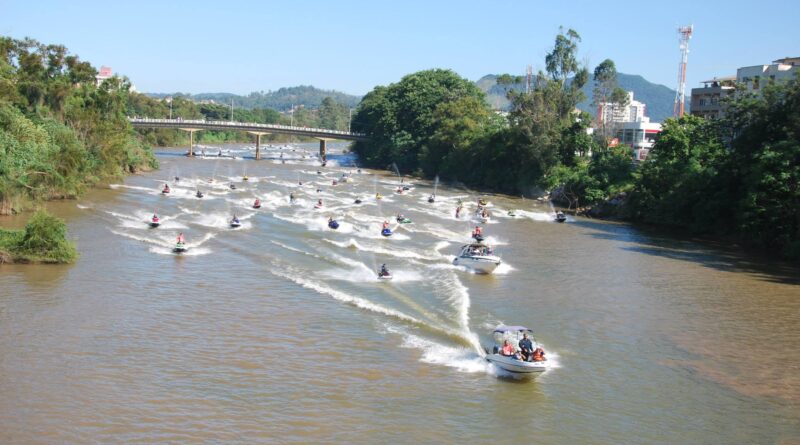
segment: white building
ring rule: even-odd
[[[632,147],[635,160],[640,161],[644,160],[654,144],[656,139],[662,128],[660,123],[651,123],[648,117],[643,117],[643,119],[638,121],[620,123],[617,130],[617,143],[627,145]]]
[[[612,126],[618,123],[627,122],[634,122],[639,121],[645,118],[646,105],[644,103],[634,100],[634,92],[628,92],[628,106],[622,107],[617,104],[609,102],[601,104],[598,111],[599,121],[602,126],[603,121],[608,126]]]
[[[758,91],[764,86],[770,83],[783,82],[793,79],[797,72],[800,71],[800,57],[789,57],[773,61],[771,65],[760,65],[744,67],[737,69],[736,81],[746,87],[748,91]]]
[[[106,80],[113,77],[113,71],[111,67],[101,66],[99,72],[96,76],[96,84],[98,87]]]

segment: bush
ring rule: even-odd
[[[66,263],[74,261],[78,256],[74,244],[66,238],[66,225],[62,220],[50,214],[44,210],[38,210],[27,223],[22,238],[15,247],[11,249],[13,253],[27,260],[58,263]]]

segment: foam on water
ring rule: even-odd
[[[537,221],[549,222],[553,222],[555,217],[554,214],[545,212],[533,211],[518,210],[516,213],[518,217],[522,217]]]
[[[438,256],[425,255],[408,249],[404,250],[392,249],[387,249],[382,247],[364,243],[363,244],[352,238],[345,241],[336,241],[328,239],[324,239],[325,242],[344,248],[353,248],[361,251],[370,252],[383,255],[387,255],[400,258],[436,261],[441,258]]]
[[[408,332],[405,330],[394,326],[386,325],[387,331],[397,334],[403,337],[403,341],[400,346],[406,348],[420,349],[423,353],[420,361],[427,363],[446,366],[457,369],[458,371],[471,373],[486,372],[490,372],[490,363],[472,349],[445,345],[436,342]]]

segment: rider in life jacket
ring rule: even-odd
[[[320,207],[323,206],[323,204],[322,199],[318,199],[317,207],[318,206]]]
[[[177,239],[177,243],[179,244],[183,244],[185,243],[185,239],[183,234],[182,232],[178,235]]]
[[[169,193],[170,191],[170,189],[168,185],[166,184],[165,183],[164,188],[163,187],[162,193]]]
[[[386,276],[390,274],[385,264],[383,264],[382,263],[381,268],[379,275],[382,276]]]
[[[261,204],[260,200],[257,198],[256,198],[254,203],[254,207],[259,207]]]
[[[538,347],[533,351],[532,356],[532,361],[537,362],[545,361],[546,359],[544,350],[540,347]]]
[[[384,221],[383,224],[382,229],[389,229],[389,223],[388,221]]]
[[[152,218],[152,222],[157,223],[159,222],[159,218],[155,212]]]
[[[472,233],[472,237],[475,238],[482,236],[482,230],[480,226],[476,226],[473,232]]]

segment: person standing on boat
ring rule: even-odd
[[[523,339],[520,340],[518,345],[524,361],[531,361],[532,357],[533,349],[532,341],[529,338],[527,333],[523,333]]]

